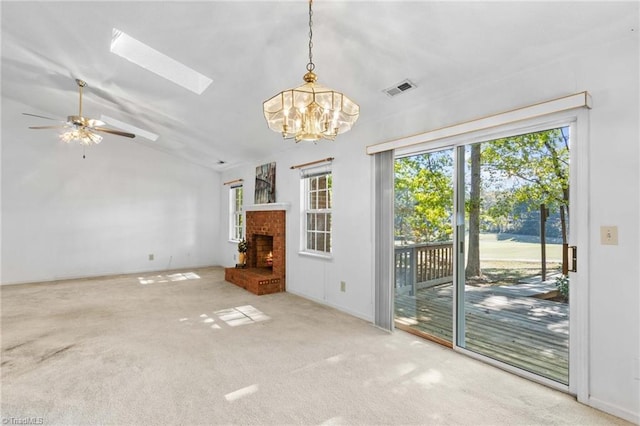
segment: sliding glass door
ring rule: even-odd
[[[454,149],[443,150],[395,159],[395,247],[395,326],[451,347],[453,316],[452,304],[453,296],[453,232],[452,223],[453,211]]]
[[[449,346],[456,346],[562,384],[569,383],[569,339],[568,278],[562,249],[569,240],[569,181],[570,127],[558,127],[529,133],[475,143],[459,143],[456,147],[395,159],[395,326]]]
[[[569,315],[567,295],[568,277],[562,274],[562,249],[568,238],[569,208],[569,127],[564,127],[457,147],[460,188],[458,194],[459,217],[465,221],[458,224],[457,238],[459,253],[457,266],[459,307],[458,346],[564,384],[568,384],[569,340]]]

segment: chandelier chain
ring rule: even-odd
[[[309,51],[309,62],[305,68],[311,73],[315,68],[315,64],[313,62],[313,56],[312,52],[313,42],[312,40],[313,36],[313,23],[312,18],[313,14],[312,7],[312,1],[314,0],[309,0],[309,43],[308,47]]]

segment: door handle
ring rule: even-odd
[[[577,246],[570,246],[567,244],[563,244],[562,257],[562,275],[568,275],[568,272],[577,272]],[[571,266],[569,266],[569,251],[571,251],[571,257],[570,255],[571,262]]]

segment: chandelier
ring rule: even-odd
[[[350,130],[358,118],[359,114],[359,106],[345,95],[316,83],[317,77],[314,72],[315,66],[312,53],[313,41],[312,0],[309,0],[309,62],[306,67],[307,73],[303,76],[304,84],[296,88],[283,91],[264,102],[263,109],[269,128],[282,134],[283,138],[288,139],[294,138],[297,143],[302,140],[309,141],[315,141],[319,139],[334,140],[337,135]]]

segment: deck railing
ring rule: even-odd
[[[395,246],[395,287],[397,293],[402,294],[415,295],[415,291],[419,289],[433,286],[451,281],[453,277],[453,242],[443,242],[441,243],[429,243],[399,246]]]

